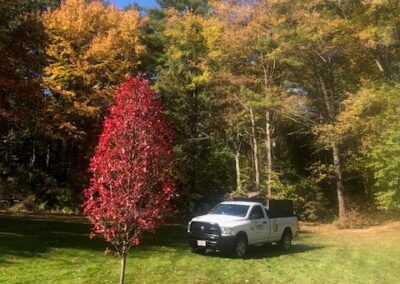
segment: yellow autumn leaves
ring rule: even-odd
[[[164,34],[170,44],[166,51],[172,61],[186,61],[186,67],[193,73],[190,77],[191,82],[188,83],[187,88],[192,90],[209,82],[213,79],[212,61],[217,59],[221,54],[218,44],[221,34],[219,24],[213,19],[200,16],[187,11],[182,14],[173,9],[167,10],[167,22]],[[197,57],[192,55],[200,53],[193,50],[197,48],[202,49],[204,56]]]
[[[43,15],[43,22],[47,38],[47,44],[45,49],[46,57],[46,65],[43,72],[43,87],[49,89],[58,100],[49,106],[49,111],[54,113],[54,117],[59,119],[60,128],[67,130],[68,134],[76,135],[80,132],[76,120],[80,120],[79,117],[95,117],[106,107],[115,87],[130,73],[134,74],[140,62],[139,56],[144,52],[144,47],[140,40],[140,30],[144,21],[137,10],[120,11],[113,6],[107,6],[102,1],[66,0],[61,3],[59,8],[48,12]],[[64,117],[60,113],[68,113]]]

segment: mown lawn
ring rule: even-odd
[[[176,224],[163,226],[156,235],[147,237],[139,248],[133,249],[128,257],[126,283],[317,283],[400,283],[400,221],[369,228],[356,230],[339,230],[331,225],[302,225],[301,232],[290,253],[282,254],[277,247],[271,246],[252,248],[246,260],[239,260],[211,252],[204,256],[191,253],[185,241],[185,226]],[[119,259],[103,253],[105,246],[101,240],[89,240],[88,235],[88,225],[80,218],[25,218],[0,215],[0,283],[118,283]]]

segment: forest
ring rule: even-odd
[[[164,105],[169,124],[173,131],[174,175],[178,196],[175,206],[186,212],[224,198],[240,197],[255,193],[273,199],[289,198],[294,200],[297,214],[305,220],[337,220],[344,223],[362,212],[400,210],[400,1],[393,0],[158,0],[159,8],[143,9],[135,4],[120,10],[105,1],[75,0],[0,0],[0,209],[12,207],[17,200],[34,199],[35,210],[52,210],[65,213],[80,213],[84,191],[89,182],[88,166],[98,144],[104,120],[119,85],[129,76],[140,76],[148,80]]]

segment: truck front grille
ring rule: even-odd
[[[190,228],[190,232],[193,233],[204,235],[220,235],[221,232],[220,229],[219,225],[214,223],[201,222],[193,221],[191,224]]]

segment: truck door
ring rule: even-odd
[[[249,238],[249,243],[252,244],[257,243],[264,242],[268,241],[270,231],[269,227],[268,218],[265,217],[264,211],[261,206],[257,205],[252,208],[250,215],[251,224]]]
[[[283,218],[272,218],[271,220],[270,218],[271,225],[271,229],[270,240],[273,241],[278,241],[281,239],[283,232],[284,227],[285,227],[283,223],[284,222]]]

